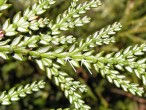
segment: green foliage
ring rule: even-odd
[[[122,26],[120,23],[114,23],[106,28],[102,28],[101,30],[94,33],[84,39],[78,39],[72,35],[63,35],[66,31],[76,27],[80,27],[90,22],[90,19],[85,13],[92,8],[98,7],[102,4],[100,0],[90,0],[92,1],[78,3],[78,0],[72,0],[71,4],[66,11],[61,14],[59,14],[55,20],[51,20],[46,17],[44,19],[43,14],[56,2],[53,0],[39,0],[30,7],[25,9],[24,12],[19,12],[15,14],[13,18],[8,18],[2,25],[0,33],[0,56],[5,60],[10,61],[13,59],[20,61],[27,61],[29,60],[35,62],[41,70],[45,71],[47,75],[46,76],[52,81],[54,81],[55,85],[60,87],[66,97],[72,105],[70,108],[75,109],[87,110],[92,108],[83,101],[82,94],[88,91],[87,86],[83,84],[79,81],[75,81],[74,77],[73,77],[62,68],[70,65],[76,73],[78,68],[83,65],[89,72],[91,74],[93,73],[93,69],[103,77],[107,79],[109,83],[111,83],[127,92],[129,92],[134,95],[142,96],[144,92],[144,88],[139,86],[139,83],[131,83],[131,80],[127,78],[125,74],[120,73],[126,72],[131,73],[135,73],[138,78],[142,81],[143,85],[146,85],[146,60],[145,56],[146,50],[146,45],[145,43],[133,46],[129,46],[125,49],[120,50],[117,52],[106,53],[102,51],[97,53],[94,49],[98,46],[107,45],[116,41],[114,36],[117,32],[121,30]],[[3,92],[0,99],[2,105],[7,105],[14,101],[19,100],[19,97],[22,97],[26,94],[28,94],[32,91],[38,91],[39,89],[44,87],[44,82],[35,82],[30,85],[21,86],[17,89],[13,88],[7,94]],[[0,6],[1,10],[9,8],[11,6],[5,3],[8,1],[1,1]],[[1,8],[5,6],[6,4],[6,8]]]
[[[21,98],[18,97],[24,97],[28,94],[31,94],[32,92],[39,91],[39,89],[44,88],[44,84],[46,84],[42,81],[38,81],[40,82],[33,82],[32,84],[28,84],[23,87],[22,85],[16,89],[16,87],[13,88],[9,90],[9,91],[6,95],[6,91],[2,92],[0,96],[0,103],[3,105],[10,105],[11,103],[11,101],[17,101]]]
[[[4,10],[10,7],[12,5],[10,4],[6,4],[7,0],[1,0],[0,3],[0,11]],[[2,16],[2,13],[0,13],[0,16]]]

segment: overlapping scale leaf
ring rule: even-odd
[[[12,6],[10,5],[12,4],[7,4],[7,0],[0,0],[0,11],[2,11],[7,9]],[[0,17],[1,17],[3,13],[0,13]]]

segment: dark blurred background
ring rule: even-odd
[[[63,32],[63,34],[68,35],[72,34],[79,39],[84,38],[91,34],[100,29],[116,22],[120,22],[123,26],[122,30],[115,35],[116,39],[116,43],[105,46],[95,48],[96,52],[103,51],[107,53],[120,50],[120,49],[125,48],[130,45],[140,44],[146,42],[146,0],[102,0],[103,5],[98,8],[92,10],[87,12],[87,15],[91,17],[92,19],[90,23],[85,25],[82,27],[78,27],[69,31]],[[52,108],[67,107],[71,106],[58,86],[57,88],[54,83],[47,78],[45,72],[41,71],[35,63],[30,61],[26,62],[21,62],[13,60],[14,61],[5,61],[2,59],[0,59],[0,91],[9,90],[10,88],[19,84],[24,84],[29,83],[33,81],[42,79],[46,81],[46,88],[34,94],[28,96],[24,98],[17,102],[13,102],[12,105],[6,107],[1,105],[0,110],[49,110]],[[144,97],[140,97],[134,96],[121,90],[117,88],[113,85],[109,83],[93,70],[92,69],[93,75],[91,76],[87,70],[83,68],[79,68],[75,74],[71,67],[64,67],[63,69],[70,74],[77,80],[81,81],[83,83],[88,85],[88,93],[83,94],[83,98],[87,104],[91,106],[93,110],[146,110],[146,94]],[[1,25],[8,17],[12,18],[16,12],[24,10],[27,7],[33,4],[36,0],[8,0],[14,5],[9,10],[4,12],[4,16],[0,18]],[[63,12],[70,4],[72,0],[57,0],[56,4],[46,12],[43,16],[47,16],[51,19],[55,19],[57,15]],[[128,78],[134,82],[141,84],[141,82],[136,78],[134,74],[125,73]],[[78,0],[81,2],[88,1],[86,0]]]

